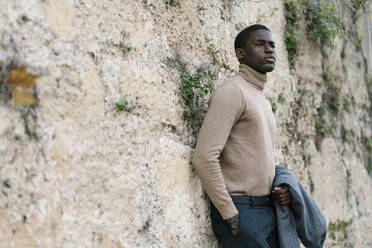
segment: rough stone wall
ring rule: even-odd
[[[297,61],[294,69],[289,69],[284,38],[285,20],[283,16],[283,3],[278,0],[263,1],[189,0],[172,1],[160,0],[131,1],[127,0],[98,1],[48,0],[15,0],[0,2],[0,247],[218,247],[209,224],[207,198],[190,163],[198,125],[184,119],[184,103],[180,97],[182,68],[193,73],[198,70],[214,70],[213,81],[217,87],[227,77],[231,76],[238,65],[233,50],[233,40],[238,31],[250,24],[260,22],[270,27],[276,40],[279,59],[276,69],[269,77],[267,95],[278,107],[276,114],[278,125],[277,162],[285,165],[295,173],[312,193],[326,215],[332,236],[327,242],[327,247],[372,247],[372,218],[370,193],[372,189],[372,180],[365,167],[370,150],[362,145],[364,138],[371,138],[371,97],[363,57],[363,49],[357,49],[350,42],[345,45],[345,59],[339,59],[344,40],[339,39],[337,49],[327,53],[335,55],[326,57],[319,47],[306,41],[308,52]],[[337,74],[343,91],[354,96],[356,104],[350,112],[342,112],[333,122],[338,131],[318,141],[315,128],[318,108],[322,101],[324,64]],[[40,75],[33,92],[39,103],[18,107],[14,106],[6,80],[9,71],[26,65],[28,73]],[[365,33],[365,18],[352,18],[346,10],[346,17],[359,33]],[[343,142],[339,130],[341,121],[350,130],[347,142]],[[127,106],[121,110],[115,105],[123,101]],[[343,71],[341,62],[347,65],[347,74]],[[297,104],[300,96],[304,104]]]

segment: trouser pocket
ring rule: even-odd
[[[221,243],[223,247],[230,248],[238,247],[255,248],[266,248],[277,247],[268,239],[275,225],[272,209],[265,207],[253,207],[248,204],[244,204],[234,203],[239,212],[240,220],[240,224],[238,232],[235,238],[232,234],[227,222],[223,220],[217,209],[211,203],[211,216],[212,228],[219,242]]]

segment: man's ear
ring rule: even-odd
[[[235,48],[235,52],[237,59],[238,57],[238,59],[240,63],[243,59],[244,61],[245,55],[245,53],[243,49],[241,48],[237,48],[236,50]]]

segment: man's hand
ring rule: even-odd
[[[273,197],[277,200],[280,205],[286,205],[290,204],[292,200],[292,196],[289,190],[289,186],[283,185],[279,187],[274,187],[274,189],[272,191]]]
[[[236,215],[226,220],[231,230],[233,236],[236,237],[237,233],[238,233],[239,225],[239,214]]]

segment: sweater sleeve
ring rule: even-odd
[[[237,86],[231,85],[227,85],[218,89],[213,95],[209,104],[208,111],[200,130],[193,159],[193,165],[200,179],[203,186],[211,200],[225,220],[232,217],[238,213],[238,212],[227,190],[221,170],[219,159],[220,155],[223,150],[233,126],[236,123],[243,112],[245,106],[245,102],[241,91]]]

